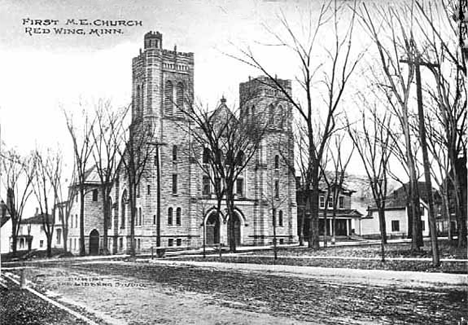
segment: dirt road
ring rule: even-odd
[[[465,287],[454,287],[447,289],[438,285],[431,287],[410,287],[401,282],[379,282],[377,286],[368,280],[361,282],[323,278],[298,276],[288,272],[269,272],[261,269],[240,271],[234,268],[226,269],[204,266],[117,262],[89,262],[70,265],[28,269],[28,276],[40,290],[48,289],[50,297],[103,319],[103,324],[293,324],[454,324],[463,317],[468,316],[467,291]]]

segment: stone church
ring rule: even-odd
[[[220,244],[228,246],[228,225],[233,224],[237,245],[270,245],[273,240],[273,226],[272,209],[276,208],[276,235],[279,244],[297,242],[296,191],[295,177],[287,161],[294,162],[292,131],[291,106],[273,86],[266,77],[259,77],[240,84],[239,117],[260,114],[267,117],[268,126],[262,139],[260,147],[236,181],[235,196],[235,221],[228,223],[225,215],[217,215],[215,208],[217,201],[203,170],[188,152],[194,140],[188,133],[181,130],[180,123],[185,123],[184,114],[179,108],[186,105],[184,98],[193,97],[194,71],[194,54],[164,49],[162,33],[149,31],[144,37],[144,47],[132,61],[132,122],[139,121],[153,125],[153,142],[159,144],[157,154],[148,166],[148,176],[141,180],[136,196],[135,245],[137,253],[148,252],[159,247],[200,248],[204,243],[208,246]],[[97,179],[91,170],[88,180],[90,190],[85,199],[85,239],[86,253],[98,253],[102,248],[102,233],[107,230],[109,250],[113,254],[126,252],[130,243],[130,216],[127,184],[123,172],[115,183],[112,195],[112,215],[108,229],[103,229],[101,193]],[[79,226],[79,203],[73,205],[69,226],[68,248],[74,253],[79,253]],[[222,98],[216,111],[230,111],[226,101]],[[291,92],[291,81],[276,79],[280,84]],[[203,151],[195,155],[203,159]]]

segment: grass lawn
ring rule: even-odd
[[[403,271],[438,272],[468,274],[468,260],[460,262],[451,261],[447,262],[442,262],[439,267],[433,267],[432,262],[422,258],[431,258],[431,250],[429,242],[425,242],[425,246],[419,251],[411,251],[411,243],[390,244],[385,247],[387,258],[403,258],[403,260],[388,260],[384,262],[380,262],[380,245],[352,246],[346,246],[330,247],[315,251],[305,247],[296,247],[280,248],[278,251],[278,260],[273,260],[273,251],[263,251],[251,252],[234,256],[224,256],[220,258],[218,255],[208,255],[205,259],[199,256],[185,257],[179,257],[178,259],[198,260],[199,261],[218,261],[232,263],[276,264],[285,265],[308,266],[320,267],[366,269],[373,269]],[[447,241],[441,241],[439,244],[440,255],[442,259],[466,259],[466,248],[459,248],[451,244]],[[413,258],[421,258],[421,260],[413,260]],[[374,261],[367,258],[376,258]],[[346,259],[350,257],[354,259]]]

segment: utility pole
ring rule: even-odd
[[[422,92],[420,65],[426,66],[431,69],[438,67],[438,65],[422,61],[419,53],[415,53],[414,58],[410,58],[406,60],[399,60],[402,62],[415,66],[418,115],[419,121],[419,133],[421,141],[421,146],[423,158],[423,164],[425,177],[427,196],[429,211],[429,225],[431,241],[432,255],[432,261],[434,266],[437,267],[440,265],[440,261],[437,238],[436,221],[435,222],[434,208],[431,178],[427,146],[425,124],[424,117]]]

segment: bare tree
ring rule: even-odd
[[[24,209],[32,193],[32,187],[34,167],[34,161],[32,156],[21,157],[15,150],[11,149],[2,153],[2,171],[4,185],[6,189],[7,198],[6,201],[6,210],[10,216],[12,223],[12,233],[11,237],[12,241],[12,250],[13,256],[17,256],[17,240],[19,231],[21,224]]]
[[[92,156],[100,182],[100,188],[102,196],[103,212],[103,250],[104,254],[109,254],[108,247],[108,229],[111,225],[111,211],[112,200],[110,195],[116,178],[118,175],[118,165],[120,161],[120,154],[124,139],[123,134],[124,130],[123,126],[123,122],[128,112],[128,106],[115,112],[109,101],[100,100],[95,108],[96,123],[91,132],[91,139],[93,143]]]
[[[433,0],[426,3],[416,1],[419,31],[426,46],[423,59],[433,64],[427,66],[434,77],[434,82],[427,85],[427,91],[431,100],[431,105],[427,105],[426,114],[431,116],[431,123],[425,125],[430,127],[432,132],[428,138],[429,148],[434,159],[440,166],[445,178],[443,187],[446,197],[450,193],[455,203],[454,210],[458,223],[458,243],[461,247],[466,245],[467,228],[466,221],[467,208],[466,171],[466,144],[467,114],[466,110],[467,92],[465,81],[466,75],[466,64],[457,41],[459,32],[457,22],[452,19],[453,15],[458,15],[457,8],[449,1],[444,0],[439,2]],[[442,156],[447,158],[447,163],[441,165],[440,154],[436,154],[437,146],[443,150]],[[444,200],[448,201],[448,197]]]
[[[218,212],[220,207],[220,200],[223,196],[226,204],[227,218],[229,233],[229,243],[230,251],[235,252],[237,244],[234,224],[236,219],[235,210],[235,186],[239,177],[256,153],[260,145],[265,129],[265,124],[254,116],[248,119],[236,114],[227,108],[224,98],[220,106],[212,112],[205,112],[201,106],[197,107],[192,104],[189,109],[183,111],[189,122],[191,134],[196,143],[204,149],[206,153],[203,158],[208,167],[204,170],[214,186],[218,202]]]
[[[44,231],[46,236],[47,244],[47,256],[51,258],[52,252],[52,243],[55,226],[55,213],[59,203],[57,190],[61,187],[60,178],[62,171],[62,162],[61,155],[48,150],[45,154],[36,149],[34,156],[35,165],[33,185],[33,191],[38,203]]]
[[[90,166],[90,159],[93,148],[93,144],[91,138],[93,130],[95,126],[95,120],[91,118],[87,111],[83,107],[82,114],[83,119],[81,125],[77,126],[74,122],[74,116],[64,110],[64,114],[67,126],[73,145],[75,178],[72,185],[76,188],[79,196],[80,206],[80,216],[79,220],[80,230],[80,238],[79,242],[80,250],[80,255],[83,256],[86,254],[85,249],[84,218],[85,199],[86,189],[86,179]]]
[[[336,130],[336,119],[340,111],[342,100],[349,81],[363,53],[353,56],[353,40],[355,16],[355,10],[349,10],[348,4],[334,0],[324,2],[316,18],[311,13],[304,25],[305,36],[302,40],[301,32],[296,32],[283,13],[279,18],[279,22],[286,36],[270,31],[278,46],[288,49],[294,54],[300,67],[300,76],[296,77],[296,82],[300,85],[301,93],[299,98],[303,98],[305,102],[295,98],[279,82],[274,83],[295,109],[300,117],[300,123],[305,125],[307,144],[307,170],[303,185],[307,193],[306,200],[306,206],[311,206],[311,215],[309,227],[309,247],[319,249],[318,217],[319,211],[318,204],[321,163],[328,143],[331,137]],[[254,53],[249,48],[241,51],[241,55],[233,57],[262,72],[273,82],[276,80],[274,73],[268,69]],[[327,35],[333,34],[333,45],[329,48],[321,49],[325,55],[324,60],[318,64],[315,58],[318,45],[316,43],[320,35],[321,30],[329,27]],[[321,75],[319,82],[324,88],[323,103],[318,105],[315,94],[314,82],[317,75]]]
[[[399,8],[395,6],[383,8],[373,7],[371,11],[364,4],[360,16],[362,24],[369,34],[378,51],[378,55],[383,74],[375,77],[390,107],[400,123],[405,142],[405,154],[410,180],[409,192],[411,196],[412,234],[412,249],[419,250],[423,244],[420,217],[420,206],[418,190],[418,179],[416,173],[416,164],[412,146],[412,136],[410,126],[410,114],[411,86],[415,76],[415,66],[409,64],[407,68],[402,66],[401,57],[411,57],[415,50],[416,45],[413,33],[414,15],[414,7]]]
[[[145,122],[140,119],[135,119],[130,125],[126,133],[123,135],[125,146],[123,147],[118,146],[121,159],[119,167],[127,182],[128,190],[128,200],[130,208],[130,239],[129,252],[132,257],[136,255],[135,244],[135,221],[137,212],[136,203],[138,191],[141,181],[151,176],[151,170],[149,167],[150,162],[155,153],[158,155],[160,143],[154,143],[154,125],[149,121]]]
[[[354,123],[348,123],[348,132],[353,142],[362,162],[368,179],[379,218],[379,226],[381,237],[381,261],[385,262],[385,245],[387,242],[387,236],[385,215],[386,201],[388,193],[388,176],[389,160],[391,156],[391,140],[390,131],[392,120],[392,116],[386,111],[380,115],[376,105],[366,105],[367,110],[363,109],[361,113],[361,125],[359,129]]]

